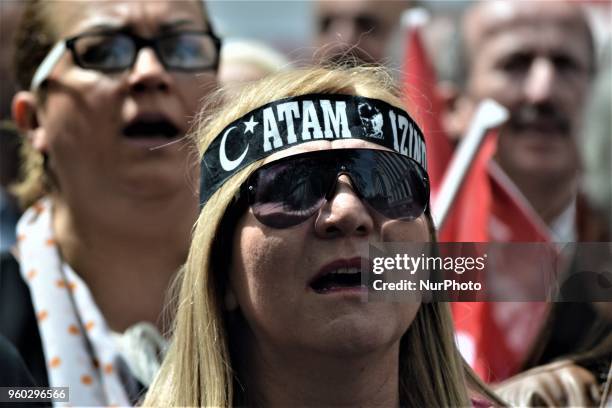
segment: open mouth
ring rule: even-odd
[[[149,139],[154,138],[171,139],[175,138],[179,135],[180,131],[171,121],[164,119],[147,120],[141,119],[142,120],[137,119],[126,126],[123,130],[123,134],[126,138],[135,139]]]
[[[316,293],[323,294],[330,292],[349,289],[361,289],[361,269],[356,267],[341,267],[319,276],[311,282],[310,286]]]

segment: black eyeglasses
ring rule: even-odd
[[[167,70],[194,72],[198,71],[213,70],[218,67],[221,42],[212,32],[204,31],[181,31],[161,35],[148,39],[132,34],[121,32],[86,33],[70,38],[65,41],[66,46],[71,52],[76,64],[83,68],[108,72],[121,71],[132,67],[140,50],[145,47],[151,47],[159,60]]]
[[[248,197],[248,203],[258,221],[269,227],[281,229],[297,225],[305,221],[316,213],[326,201],[333,197],[337,180],[340,175],[346,174],[350,178],[356,193],[368,206],[387,218],[408,221],[414,220],[423,214],[429,202],[429,182],[425,171],[417,163],[405,156],[395,152],[372,149],[334,149],[309,152],[288,157],[266,164],[253,173],[241,188],[241,197]]]

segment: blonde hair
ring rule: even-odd
[[[212,249],[216,238],[221,232],[219,227],[227,208],[241,185],[262,162],[256,162],[239,172],[216,192],[203,208],[196,224],[188,259],[181,272],[182,278],[172,343],[160,370],[147,395],[144,404],[158,406],[204,406],[227,407],[243,403],[249,399],[238,386],[238,374],[230,353],[227,323],[223,308],[223,283],[226,271],[214,270]],[[412,325],[402,337],[400,345],[400,403],[409,406],[471,406],[467,392],[465,372],[472,378],[455,346],[449,308],[443,303],[422,304]],[[265,103],[286,97],[312,93],[349,94],[381,99],[396,106],[402,106],[388,74],[380,68],[362,68],[340,69],[315,68],[280,73],[245,87],[237,99],[224,104],[220,93],[214,95],[202,112],[194,135],[201,157],[208,146],[226,125]]]

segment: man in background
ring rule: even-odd
[[[317,0],[315,8],[316,24],[316,46],[319,47],[315,55],[316,59],[353,65],[358,64],[379,64],[388,65],[394,58],[393,54],[402,49],[396,39],[399,32],[401,13],[412,5],[412,0],[346,0],[342,1],[324,0]]]
[[[491,98],[508,108],[511,117],[499,132],[496,161],[550,231],[551,240],[555,242],[606,241],[606,224],[587,204],[579,188],[581,165],[579,147],[587,142],[581,134],[583,112],[596,71],[596,56],[594,40],[586,17],[577,2],[561,2],[493,0],[477,2],[467,10],[462,21],[463,75],[457,76],[464,79],[456,98],[448,98],[447,103],[451,108],[444,121],[448,135],[455,136],[465,134],[478,103],[486,98]],[[501,396],[518,405],[591,405],[597,402],[597,389],[594,374],[570,362],[548,364],[553,360],[576,353],[589,324],[570,304],[554,304],[535,347],[530,340],[531,351],[523,369],[537,365],[543,366],[499,384],[497,390]],[[510,241],[511,237],[501,229],[491,224],[490,235],[494,241]],[[574,341],[568,346],[568,339],[559,337],[560,328],[578,327]],[[580,305],[592,319],[597,320],[597,315],[587,303]]]
[[[465,63],[465,81],[446,122],[451,124],[448,134],[464,134],[477,104],[485,98],[493,98],[510,110],[510,119],[500,132],[496,161],[515,184],[542,220],[550,229],[553,241],[562,242],[602,240],[601,231],[593,222],[578,192],[580,164],[579,145],[585,142],[579,133],[582,126],[583,111],[596,70],[596,61],[594,41],[586,18],[579,6],[572,2],[556,1],[552,2],[497,0],[477,3],[467,11],[463,21],[462,32]]]

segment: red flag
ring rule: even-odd
[[[459,190],[455,203],[451,208],[444,226],[439,232],[438,237],[441,242],[487,242],[489,238],[488,230],[489,218],[492,208],[492,198],[487,167],[496,150],[497,138],[495,132],[490,132],[485,138],[472,166]]]
[[[548,240],[546,229],[517,189],[497,167],[491,159],[496,151],[497,136],[491,132],[486,137],[458,193],[443,229],[439,234],[440,242],[543,242]],[[539,331],[543,319],[545,308],[543,303],[454,303],[452,307],[459,347],[467,361],[483,379],[499,381],[516,374],[529,348]],[[427,145],[428,169],[434,200],[453,154],[453,148],[441,125],[442,104],[436,91],[436,77],[432,65],[423,45],[418,27],[410,27],[407,33],[403,83],[404,97],[416,120],[423,129]],[[517,338],[523,340],[519,342],[511,340]]]
[[[446,135],[441,123],[440,116],[442,112],[442,103],[437,93],[436,86],[436,74],[424,48],[420,33],[418,28],[411,28],[408,32],[407,47],[405,55],[403,74],[403,93],[406,105],[410,108],[413,116],[422,129],[426,140],[428,171],[432,192],[434,196],[442,181],[447,166],[451,159],[453,149]]]

